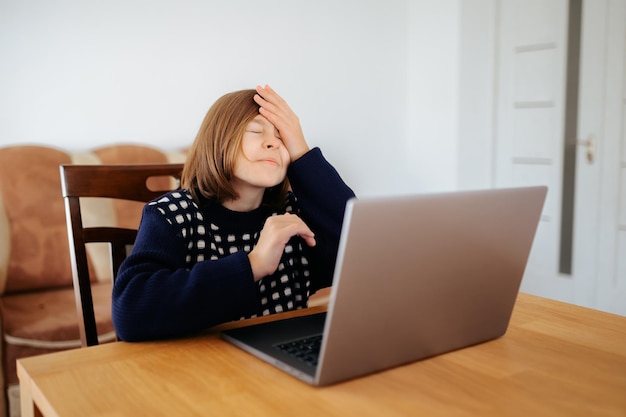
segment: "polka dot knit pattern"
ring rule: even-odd
[[[256,213],[244,218],[245,214],[238,213],[238,220],[226,214],[227,208],[210,206],[211,216],[204,209],[200,209],[186,190],[170,192],[158,200],[150,203],[166,218],[167,222],[177,228],[179,233],[187,243],[186,267],[190,269],[195,263],[220,259],[241,251],[249,254],[256,245],[266,217],[280,213],[265,210],[265,214]],[[291,239],[285,247],[282,257],[276,272],[257,281],[258,303],[258,312],[248,317],[272,314],[306,307],[310,293],[310,272],[305,245],[300,238],[296,237]],[[294,194],[289,194],[285,209],[281,213],[296,213],[296,200]],[[205,218],[211,218],[210,222],[206,223]]]

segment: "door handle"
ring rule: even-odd
[[[595,147],[596,143],[595,136],[591,134],[585,139],[578,139],[576,142],[577,145],[586,147],[585,148],[587,160],[589,164],[593,164],[595,159]]]

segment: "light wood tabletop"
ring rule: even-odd
[[[219,338],[219,328],[197,337],[170,341],[143,343],[118,342],[18,360],[23,416],[95,417],[102,416],[300,416],[484,416],[626,416],[626,317],[607,313],[520,293],[507,334],[499,339],[350,381],[322,388],[311,387],[229,344]],[[306,314],[321,311],[323,305],[295,313]]]

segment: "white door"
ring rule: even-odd
[[[575,204],[578,215],[575,220],[574,253],[573,271],[576,278],[587,283],[575,301],[626,316],[626,95],[626,0],[594,0],[583,2],[583,15],[581,53],[579,122],[578,128],[580,141],[578,146],[576,187],[577,193]],[[590,137],[594,141],[590,150],[588,141]]]
[[[572,300],[575,282],[559,273],[559,254],[563,160],[565,95],[566,91],[567,26],[568,0],[500,0],[499,5],[497,61],[496,115],[495,183],[497,187],[536,185],[548,185],[548,194],[522,286],[522,291],[568,301]]]
[[[624,131],[625,98],[624,27],[626,23],[625,0],[603,0],[583,1],[577,138],[568,138],[576,149],[575,174],[569,173],[564,178],[567,98],[567,77],[569,1],[565,0],[501,0],[499,4],[498,45],[497,49],[495,182],[497,186],[545,184],[550,188],[522,287],[523,291],[618,313],[625,314],[626,296],[626,142]],[[571,256],[571,270],[563,272],[561,257],[562,229],[570,223],[573,240]],[[561,202],[568,189],[563,185],[574,175],[573,204]],[[573,207],[573,220],[568,218],[567,207]],[[588,159],[587,151],[593,151],[592,160]],[[593,143],[591,148],[587,146],[590,136]]]

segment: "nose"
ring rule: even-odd
[[[264,145],[266,149],[276,149],[282,146],[282,142],[279,138],[272,134],[268,134],[265,139],[264,141]]]

